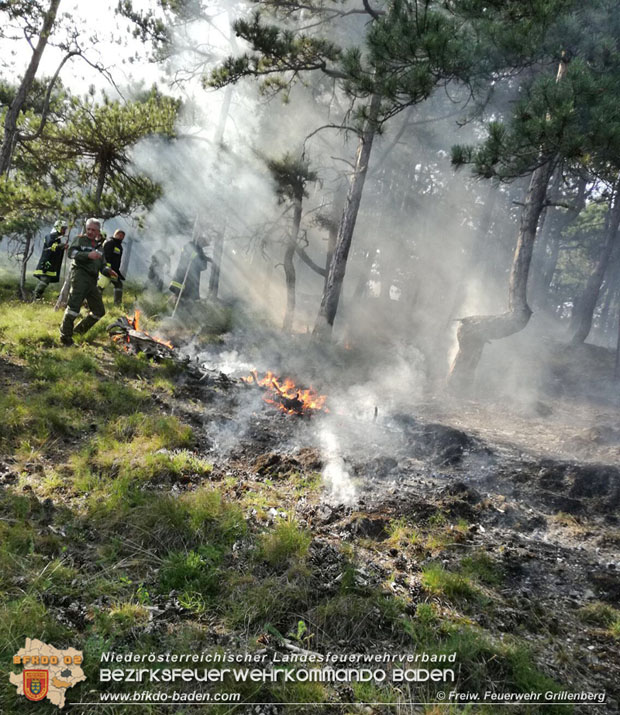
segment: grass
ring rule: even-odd
[[[436,564],[432,564],[423,568],[421,576],[421,583],[432,595],[442,595],[451,600],[455,600],[459,601],[463,600],[474,601],[480,600],[481,593],[472,582],[470,578],[462,573],[452,572],[445,569],[441,566]]]
[[[262,535],[260,543],[260,555],[272,568],[283,569],[293,561],[303,560],[307,553],[311,540],[310,533],[300,528],[294,520],[286,520],[278,523],[273,530]]]
[[[597,627],[604,630],[610,636],[615,639],[620,639],[620,610],[601,602],[594,602],[579,609],[578,616],[581,622],[589,626]]]
[[[413,527],[405,517],[399,517],[391,520],[388,526],[388,532],[389,536],[385,543],[393,547],[399,546],[404,547],[417,544],[420,538],[418,531]]]
[[[474,551],[468,556],[462,559],[460,563],[462,573],[480,583],[490,586],[499,586],[503,580],[503,573],[501,568],[486,552],[480,551]]]
[[[57,347],[59,316],[48,304],[21,304],[11,298],[12,286],[0,280],[0,360],[8,378],[0,396],[3,421],[0,448],[14,459],[8,465],[20,478],[0,489],[0,701],[8,714],[24,712],[24,701],[8,682],[9,662],[28,636],[60,646],[84,650],[87,681],[70,692],[69,701],[90,700],[98,686],[98,660],[102,652],[199,652],[212,650],[214,635],[221,636],[232,652],[261,647],[263,635],[278,632],[311,650],[353,652],[365,647],[459,654],[459,687],[482,688],[497,683],[516,689],[556,687],[535,665],[535,657],[516,639],[497,640],[469,619],[474,607],[485,607],[504,579],[503,571],[487,553],[468,549],[450,571],[438,565],[426,565],[417,574],[424,590],[396,597],[381,580],[358,577],[365,553],[363,543],[343,543],[329,535],[339,556],[336,572],[325,575],[325,565],[312,560],[312,533],[293,517],[268,520],[269,509],[284,504],[290,515],[300,495],[308,499],[321,490],[320,473],[292,472],[235,496],[236,476],[221,477],[197,451],[197,434],[182,418],[170,414],[179,367],[117,352],[105,337],[105,325],[121,312],[114,309],[72,350]],[[401,516],[390,520],[387,539],[371,546],[376,550],[398,549],[417,561],[455,544],[464,545],[468,528],[439,513],[421,525]],[[266,683],[238,686],[246,698],[270,702],[328,702],[336,697],[333,687],[317,683]],[[617,611],[600,606],[583,613],[583,622],[617,638],[620,625]],[[391,704],[404,697],[391,686],[359,683],[353,686],[354,699]],[[146,330],[154,330],[162,297],[143,296]],[[170,601],[181,608],[178,616],[150,619],[150,608],[165,609]],[[211,315],[219,330],[235,319],[226,308]],[[72,602],[85,606],[83,621],[65,620]],[[123,312],[133,310],[126,296]]]

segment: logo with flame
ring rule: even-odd
[[[319,395],[313,388],[303,389],[297,387],[292,379],[288,378],[281,379],[269,370],[262,379],[255,370],[248,376],[241,379],[248,385],[255,385],[264,389],[263,399],[266,403],[276,406],[282,411],[289,414],[307,414],[318,411],[329,412],[325,404],[327,399],[326,395]]]

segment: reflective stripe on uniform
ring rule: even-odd
[[[41,275],[53,277],[57,277],[57,272],[53,271],[45,271],[38,269],[33,272],[33,276]]]
[[[68,308],[66,308],[65,313],[65,315],[73,317],[77,317],[80,314],[79,311],[74,311]]]
[[[175,281],[172,281],[170,284],[171,287],[175,287],[180,289],[183,287],[182,284]]]

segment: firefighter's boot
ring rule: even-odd
[[[64,313],[63,320],[60,327],[60,337],[62,345],[69,346],[73,344],[74,323],[76,318],[79,316],[79,312],[74,311],[69,308],[67,308]]]
[[[33,292],[33,300],[37,301],[42,299],[44,293],[48,285],[48,281],[39,278],[36,286]]]
[[[75,333],[79,334],[83,334],[85,333],[98,322],[100,316],[96,316],[91,312],[84,317],[78,324],[75,328]]]

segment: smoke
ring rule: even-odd
[[[357,496],[356,488],[350,475],[346,468],[345,462],[342,456],[338,436],[324,423],[319,429],[319,437],[324,459],[324,466],[322,474],[326,490],[326,501],[337,504],[343,504],[349,506],[355,503]]]
[[[197,75],[183,84],[184,108],[175,141],[148,140],[140,144],[133,153],[136,166],[161,184],[164,193],[145,220],[143,256],[162,247],[170,256],[173,271],[183,244],[197,231],[213,238],[225,235],[218,297],[235,308],[235,322],[224,346],[231,358],[224,371],[239,364],[325,382],[333,400],[349,409],[354,404],[365,416],[407,410],[444,381],[457,347],[456,332],[459,317],[505,312],[510,263],[515,244],[523,185],[498,186],[472,180],[466,170],[455,174],[448,160],[452,144],[476,143],[482,134],[479,122],[459,123],[459,91],[454,87],[391,119],[375,138],[334,333],[335,340],[350,350],[351,360],[315,351],[297,338],[312,331],[321,300],[328,243],[328,220],[340,220],[343,193],[357,146],[356,133],[336,129],[351,120],[349,99],[331,82],[315,75],[289,89],[287,102],[261,94],[258,82],[247,80],[227,89],[205,91],[199,79],[226,56],[244,51],[230,34],[226,10],[214,23],[187,25],[180,36],[170,77],[188,79],[195,70],[197,56],[180,49],[208,42],[212,53]],[[320,179],[306,186],[300,244],[319,271],[296,258],[295,338],[275,336],[284,316],[286,293],[282,257],[293,217],[288,203],[279,201],[265,160],[302,154]],[[505,387],[517,400],[524,393],[529,401],[546,386],[547,370],[516,371]],[[486,350],[480,385],[497,373],[512,376],[518,353]],[[497,87],[488,107],[488,113],[500,117],[514,93],[514,86]],[[358,43],[363,24],[357,24],[345,33],[333,23],[338,42],[348,47]],[[541,335],[527,328],[518,354],[532,350]],[[227,360],[219,353],[209,358],[223,365]],[[203,274],[202,296],[206,296],[207,273]]]

